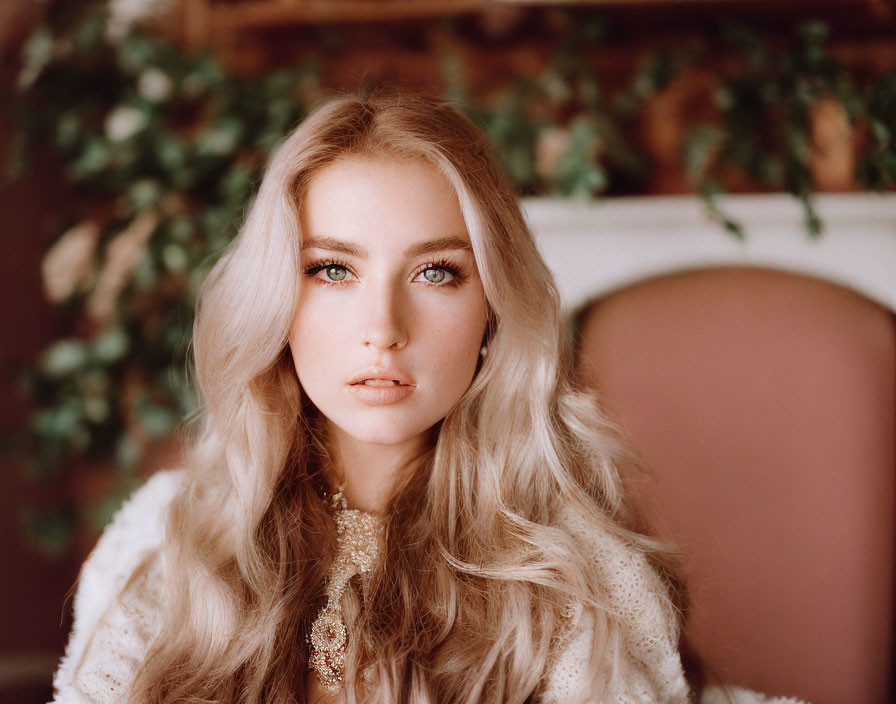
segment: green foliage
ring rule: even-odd
[[[648,57],[623,88],[612,93],[605,90],[593,64],[593,55],[611,35],[610,27],[601,16],[593,15],[582,18],[566,13],[555,13],[554,17],[561,40],[555,52],[539,75],[518,77],[494,96],[473,96],[465,83],[463,62],[453,55],[442,56],[440,65],[446,85],[445,97],[464,102],[467,115],[487,131],[508,175],[522,194],[548,194],[577,198],[593,198],[611,192],[643,189],[649,175],[650,161],[643,148],[632,136],[632,128],[644,103],[661,90],[691,54],[687,49],[677,52],[660,51]],[[550,168],[539,172],[538,164],[545,134],[551,130],[558,130],[566,136],[563,153],[550,158]]]
[[[599,147],[601,134],[600,123],[592,117],[585,115],[574,120],[569,128],[569,147],[557,163],[556,172],[555,193],[567,193],[574,197],[586,199],[605,190],[608,184],[608,178],[605,170],[595,158],[595,150]]]
[[[470,116],[488,132],[509,176],[522,192],[533,192],[537,177],[535,169],[535,152],[539,123],[528,116],[529,103],[538,88],[530,81],[522,80],[513,86],[488,109],[470,110]]]
[[[858,165],[858,173],[860,180],[867,188],[878,191],[888,186],[896,185],[896,69],[892,69],[881,76],[868,87],[864,106],[869,128],[869,144]]]
[[[66,554],[74,538],[75,516],[69,511],[63,511],[56,509],[27,509],[22,513],[21,521],[26,533],[34,544],[40,548],[43,553],[53,557],[61,557]]]
[[[7,167],[10,174],[21,173],[34,149],[49,144],[60,155],[82,206],[73,218],[93,224],[100,231],[78,283],[60,303],[76,333],[49,346],[24,382],[36,408],[30,427],[29,453],[35,478],[61,479],[63,471],[79,458],[110,458],[120,467],[124,487],[151,442],[166,436],[197,404],[185,371],[194,306],[200,283],[217,255],[233,237],[268,154],[307,112],[298,90],[316,77],[312,68],[249,79],[228,77],[211,55],[187,55],[173,45],[149,36],[131,34],[116,46],[104,41],[105,19],[101,5],[81,13],[63,12],[35,32],[25,46],[13,116],[19,125],[18,144]],[[52,552],[60,552],[71,537],[71,512],[31,511],[27,521],[33,535]],[[87,516],[106,517],[121,496],[100,498],[97,505],[83,508]]]
[[[826,48],[828,29],[822,22],[807,22],[798,27],[792,38],[774,43],[742,25],[728,25],[722,37],[740,56],[740,64],[733,68],[716,63],[720,86],[715,97],[723,121],[719,128],[699,126],[692,131],[684,146],[684,160],[698,181],[698,189],[712,215],[732,234],[743,237],[742,228],[719,211],[716,197],[725,190],[721,187],[722,173],[733,168],[744,173],[754,182],[768,188],[788,191],[802,203],[807,231],[813,237],[821,232],[822,224],[814,208],[812,182],[809,166],[811,155],[811,111],[821,98],[833,98],[841,105],[851,124],[870,117],[873,130],[875,123],[894,125],[893,78],[882,77],[870,84],[865,95],[856,81]],[[885,139],[877,141],[858,171],[870,188],[881,188],[886,182],[886,153],[893,154],[893,147]]]

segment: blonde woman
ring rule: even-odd
[[[405,96],[332,100],[305,120],[275,153],[239,236],[210,274],[201,296],[194,336],[196,375],[203,402],[199,429],[182,470],[157,474],[119,513],[81,571],[72,637],[55,679],[58,702],[477,702],[687,702],[692,696],[678,652],[682,597],[663,550],[640,530],[623,493],[623,479],[638,463],[590,399],[573,389],[554,285],[521,216],[515,195],[481,132],[449,106],[433,99]],[[733,689],[740,701],[760,701]]]

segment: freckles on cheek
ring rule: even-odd
[[[440,321],[439,332],[447,342],[460,345],[474,344],[478,346],[485,332],[485,312],[464,310],[451,315],[441,316]]]
[[[341,339],[345,337],[348,331],[352,329],[351,325],[347,323],[347,316],[344,315],[340,316],[337,310],[320,316],[315,321],[319,329],[321,335],[329,339]]]
[[[308,297],[300,302],[297,311],[296,320],[303,329],[307,330],[313,328],[319,330],[324,326],[329,326],[339,319],[340,306],[324,301],[317,300],[314,292],[310,292]]]
[[[470,318],[466,317],[453,321],[445,321],[447,324],[440,331],[436,338],[437,342],[434,352],[437,357],[436,366],[440,371],[447,375],[455,375],[462,370],[466,373],[468,367],[471,374],[478,359],[483,337],[485,330],[485,326],[471,325]]]

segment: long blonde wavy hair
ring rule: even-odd
[[[569,528],[572,523],[614,537],[646,555],[669,581],[673,602],[678,596],[664,551],[643,534],[625,498],[622,477],[638,468],[638,460],[591,398],[574,390],[556,289],[522,217],[515,192],[496,161],[486,136],[452,107],[434,99],[407,95],[333,99],[304,120],[275,152],[240,233],[208,277],[201,294],[194,334],[195,371],[203,403],[198,431],[188,455],[185,486],[171,503],[163,552],[168,602],[160,635],[134,683],[130,702],[304,702],[309,676],[307,634],[325,599],[325,580],[336,531],[319,489],[326,450],[316,412],[301,390],[286,343],[299,296],[301,233],[298,213],[308,182],[321,168],[351,154],[390,160],[426,160],[441,170],[456,189],[487,298],[489,313],[488,353],[466,394],[434,431],[434,448],[396,487],[386,513],[383,555],[364,589],[364,609],[351,594],[345,610],[349,634],[344,695],[347,701],[404,702],[525,702],[537,692],[550,661],[552,641],[562,627],[564,607],[577,602],[596,614],[592,652],[596,687],[614,682],[623,639],[587,551]]]

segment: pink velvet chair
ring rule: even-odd
[[[893,698],[894,562],[896,534],[896,321],[891,310],[839,285],[806,276],[754,268],[728,267],[694,271],[646,280],[605,296],[587,308],[581,331],[579,367],[583,377],[619,421],[653,471],[635,485],[659,533],[682,547],[692,597],[691,640],[719,679],[773,694],[791,694],[816,704],[880,704]]]

